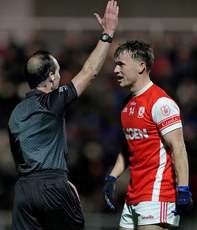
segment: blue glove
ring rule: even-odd
[[[110,209],[113,210],[115,209],[112,203],[110,202],[113,200],[114,196],[115,187],[116,177],[109,175],[105,178],[105,183],[104,187],[102,191],[103,197],[105,202]]]
[[[179,185],[178,190],[176,201],[176,210],[174,210],[171,212],[176,214],[174,215],[180,215],[189,214],[187,213],[193,209],[193,204],[192,197],[191,199],[192,194],[189,190],[189,187],[187,186],[180,186]]]

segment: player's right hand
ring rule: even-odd
[[[114,199],[114,194],[115,188],[116,178],[114,176],[108,175],[105,179],[105,183],[104,187],[102,191],[103,197],[105,202],[110,209],[113,210],[115,209],[112,203],[113,197]]]

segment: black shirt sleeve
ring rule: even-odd
[[[62,86],[55,90],[47,94],[41,96],[39,99],[41,105],[46,108],[53,113],[57,115],[62,115],[65,113],[66,109],[70,103],[76,99],[77,99],[77,92],[72,82],[69,83],[69,84]]]

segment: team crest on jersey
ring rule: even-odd
[[[164,116],[168,116],[171,112],[171,111],[168,105],[164,105],[160,108],[161,110],[161,111]]]
[[[145,107],[144,106],[140,106],[139,110],[138,111],[138,118],[143,118],[144,117]]]
[[[62,86],[58,88],[58,90],[60,93],[69,89],[68,88],[65,84],[65,86]]]

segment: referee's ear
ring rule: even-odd
[[[49,76],[50,81],[53,81],[55,79],[55,75],[52,71],[51,73],[50,71]]]

